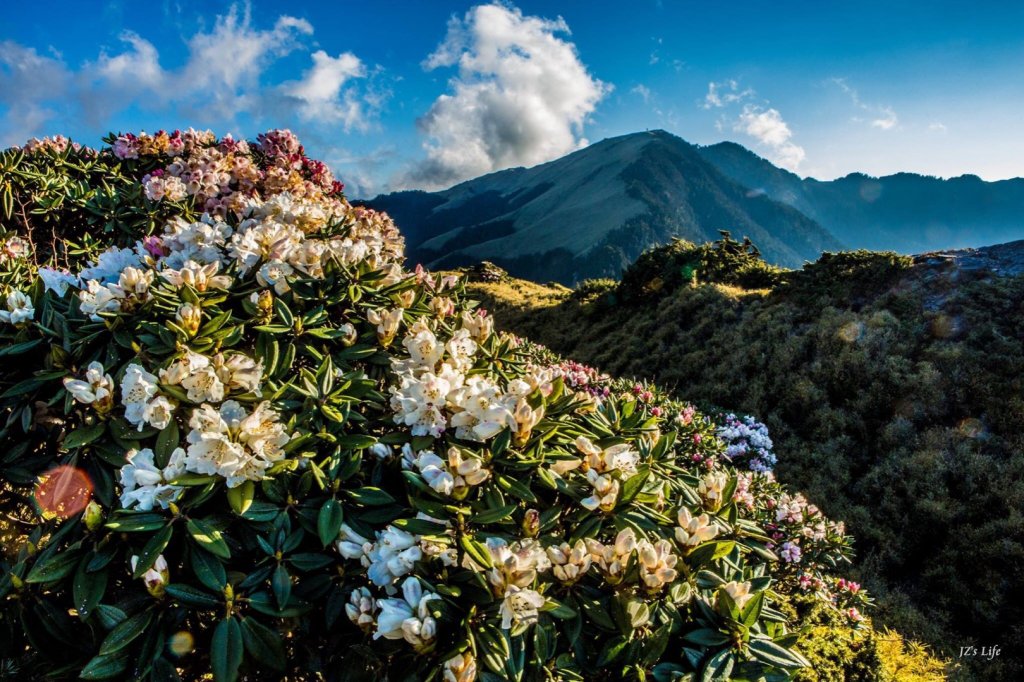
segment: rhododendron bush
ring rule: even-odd
[[[626,387],[493,328],[491,318],[465,297],[459,278],[404,268],[402,236],[387,216],[349,205],[326,166],[308,158],[292,134],[274,130],[251,143],[192,131],[111,137],[99,152],[51,138],[1,153],[0,471],[4,512],[18,531],[0,566],[1,656],[25,675],[94,679],[364,679],[784,679],[807,663],[795,645],[801,625],[779,610],[790,594],[813,594],[858,622],[867,597],[838,574],[850,550],[843,529],[771,478],[771,442],[761,424],[732,416],[720,424],[646,386]]]

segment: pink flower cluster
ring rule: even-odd
[[[307,157],[297,137],[290,130],[273,130],[260,135],[254,145],[227,135],[218,141],[211,131],[179,131],[120,135],[113,142],[113,155],[124,160],[167,158],[170,162],[149,172],[142,178],[147,197],[152,201],[179,201],[191,196],[202,210],[220,218],[232,213],[241,216],[251,200],[286,192],[295,198],[340,202],[343,184],[337,181],[325,163]]]

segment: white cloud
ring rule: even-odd
[[[209,30],[197,32],[187,40],[185,62],[175,69],[164,68],[158,48],[137,33],[126,31],[120,37],[123,44],[121,51],[101,50],[96,58],[73,70],[58,56],[40,55],[36,50],[9,41],[0,43],[0,105],[7,109],[0,119],[0,145],[20,144],[29,136],[61,132],[60,127],[84,120],[88,127],[103,133],[114,114],[135,106],[177,117],[187,124],[230,126],[243,114],[275,126],[304,124],[307,133],[368,128],[388,93],[372,90],[369,82],[374,74],[351,51],[332,56],[321,49],[311,54],[312,64],[298,79],[275,83],[264,83],[270,67],[292,52],[308,49],[314,27],[301,17],[281,16],[267,29],[255,24],[248,4],[241,9],[233,5],[226,15],[218,16]]]
[[[342,123],[345,130],[367,127],[363,109],[363,103],[352,90],[344,91],[344,85],[351,79],[365,77],[365,68],[360,59],[349,51],[333,58],[321,49],[312,55],[314,65],[303,74],[302,80],[282,84],[281,89],[282,94],[299,102],[298,113],[305,120],[336,121]]]
[[[427,157],[398,179],[398,185],[437,188],[499,169],[520,165],[534,165],[556,158],[588,144],[583,135],[584,122],[611,87],[593,77],[579,58],[574,44],[560,37],[570,31],[562,18],[551,20],[522,14],[517,8],[497,3],[472,7],[463,18],[451,18],[446,38],[424,62],[426,70],[457,66],[458,74],[449,80],[449,92],[439,96],[418,123],[427,138],[424,145]]]
[[[702,106],[704,109],[721,108],[733,103],[737,103],[754,95],[755,91],[749,87],[740,91],[738,81],[732,79],[720,82],[710,82]]]
[[[734,124],[733,129],[751,136],[772,152],[773,161],[783,167],[795,171],[806,156],[804,149],[792,141],[793,134],[787,123],[783,119],[779,111],[773,108],[763,109],[757,106],[748,104],[744,108],[738,120]]]
[[[948,130],[947,126],[940,122],[936,121],[929,124],[928,129],[930,132],[946,133]]]
[[[898,116],[892,107],[885,105],[875,105],[866,103],[862,101],[857,90],[848,84],[845,78],[831,78],[830,82],[836,85],[849,97],[855,108],[868,114],[868,121],[871,127],[886,131],[896,129],[899,124]],[[855,116],[852,120],[856,122],[862,122],[866,120],[861,116]]]
[[[7,137],[22,141],[53,119],[58,113],[55,103],[68,88],[72,76],[59,56],[40,55],[35,49],[23,46],[11,41],[2,41],[0,45],[0,104],[7,109],[1,130],[5,135],[0,136],[0,142]]]
[[[638,84],[631,89],[630,92],[637,95],[643,100],[645,104],[649,103],[651,98],[652,94],[651,90],[643,84]]]

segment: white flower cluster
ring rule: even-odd
[[[519,442],[524,442],[543,415],[543,407],[531,407],[529,396],[537,390],[550,394],[554,374],[550,369],[539,368],[521,378],[510,381],[504,386],[488,376],[468,373],[474,364],[480,341],[491,333],[490,327],[479,323],[479,317],[464,314],[461,327],[443,344],[424,320],[417,321],[408,331],[403,344],[410,354],[408,359],[394,362],[394,368],[399,378],[399,384],[391,388],[391,406],[395,413],[395,423],[410,426],[413,435],[438,437],[450,427],[454,427],[456,438],[482,442],[509,428]]]
[[[260,481],[270,466],[284,458],[284,446],[292,439],[280,422],[278,412],[266,401],[259,403],[250,413],[236,400],[227,400],[216,409],[207,402],[193,411],[189,424],[191,430],[187,437],[188,444],[185,463],[187,470],[198,474],[223,476],[229,488],[237,487],[247,480]]]
[[[179,385],[187,391],[188,400],[195,403],[212,402],[222,402],[229,391],[252,392],[259,394],[263,370],[262,364],[241,353],[218,353],[211,358],[191,351],[186,351],[182,357],[171,364],[168,368],[160,370],[160,380],[167,385]]]
[[[414,577],[409,577],[402,584],[402,598],[393,597],[377,600],[377,605],[380,610],[377,620],[374,638],[403,639],[413,646],[416,651],[425,651],[436,637],[437,629],[436,621],[432,615],[430,601],[440,600],[439,595],[431,592],[424,592],[419,580]]]
[[[556,460],[551,467],[552,472],[560,476],[582,467],[588,482],[593,487],[593,494],[581,500],[581,505],[592,511],[599,509],[605,512],[611,512],[617,503],[621,486],[620,479],[636,474],[640,456],[629,444],[618,444],[605,448],[600,447],[584,436],[579,436],[575,442],[576,448],[584,457]]]
[[[180,448],[175,449],[165,467],[161,469],[155,463],[155,454],[150,448],[128,451],[126,464],[120,469],[120,476],[123,489],[120,497],[121,505],[126,509],[134,507],[143,511],[150,511],[157,505],[164,509],[168,508],[171,503],[175,501],[183,488],[170,482],[185,473],[185,451]]]
[[[150,200],[156,202],[166,199],[170,201],[179,201],[185,198],[188,194],[185,184],[180,177],[164,173],[163,171],[157,171],[143,177],[143,184],[146,197]]]
[[[427,552],[419,536],[389,525],[382,531],[377,531],[375,540],[371,541],[357,533],[346,524],[342,524],[336,546],[340,554],[346,559],[357,560],[367,569],[367,574],[371,582],[378,587],[383,587],[390,595],[396,591],[394,585],[396,581],[412,572],[416,562],[423,558]],[[454,563],[454,557],[447,554],[442,554],[442,560],[449,564]]]
[[[176,404],[160,393],[157,376],[147,371],[138,363],[131,363],[127,367],[122,378],[121,389],[121,398],[125,411],[125,419],[141,431],[148,425],[161,430],[169,426]]]
[[[133,248],[112,248],[100,254],[94,264],[75,277],[50,270],[43,273],[48,288],[62,294],[69,284],[78,288],[83,312],[98,321],[101,313],[130,312],[151,298],[149,291],[158,276],[176,288],[188,284],[199,291],[231,287],[232,275],[218,274],[234,265],[242,278],[253,272],[258,283],[281,294],[289,291],[291,277],[323,278],[326,261],[333,259],[348,266],[365,261],[376,269],[394,266],[403,253],[403,241],[389,218],[341,202],[298,198],[284,192],[262,201],[248,199],[243,210],[244,219],[235,229],[208,212],[198,221],[189,223],[179,218],[166,225],[163,236],[146,238]],[[344,222],[348,228],[348,235],[322,239],[307,236],[335,222]]]
[[[78,403],[93,405],[97,411],[104,412],[112,406],[114,385],[112,378],[106,373],[103,365],[98,362],[91,362],[87,367],[84,380],[68,377],[63,380],[64,387]]]
[[[679,509],[677,517],[678,526],[675,530],[675,535],[678,542],[684,549],[691,549],[704,542],[712,540],[718,533],[718,528],[712,524],[709,516],[705,513],[693,516],[688,508],[684,506]]]
[[[739,458],[748,458],[748,465],[751,470],[757,472],[770,472],[777,462],[777,457],[772,451],[773,445],[766,426],[756,420],[751,416],[739,417],[730,413],[725,416],[723,424],[717,430],[717,434],[726,446],[725,456],[732,460]]]
[[[430,451],[423,451],[414,457],[412,467],[419,471],[425,482],[438,493],[453,496],[457,499],[464,498],[470,487],[478,485],[488,480],[491,474],[490,470],[485,468],[481,459],[468,453],[464,453],[457,448],[449,448],[447,461]]]
[[[20,291],[16,290],[11,290],[6,297],[6,310],[0,309],[0,321],[12,325],[20,325],[32,321],[35,315],[35,310],[31,300],[27,295]]]
[[[487,574],[488,580],[497,596],[503,598],[499,612],[502,618],[501,628],[508,629],[514,626],[533,624],[537,621],[539,610],[546,602],[545,597],[531,587],[540,573],[551,568],[553,564],[545,551],[536,540],[530,539],[515,541],[511,545],[499,538],[491,537],[485,541],[493,566]]]
[[[612,585],[620,584],[624,579],[634,552],[636,552],[640,580],[651,592],[659,590],[676,579],[678,574],[674,567],[678,562],[678,556],[673,553],[670,542],[662,538],[653,543],[646,539],[637,540],[635,533],[632,528],[626,528],[618,533],[613,544],[605,545],[594,539],[587,539],[586,544],[594,564],[598,566],[606,581]]]

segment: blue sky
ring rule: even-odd
[[[949,177],[969,172],[991,180],[1024,175],[1024,3],[908,2],[674,2],[667,0],[536,2],[493,4],[428,1],[243,3],[167,0],[149,3],[25,2],[6,8],[0,28],[0,145],[17,144],[32,135],[63,133],[93,145],[105,131],[197,126],[248,137],[270,127],[289,127],[299,133],[311,155],[328,160],[357,196],[395,187],[440,187],[499,168],[539,163],[601,138],[660,127],[701,145],[731,139],[800,174],[826,179],[857,171],[878,175],[904,170]]]

